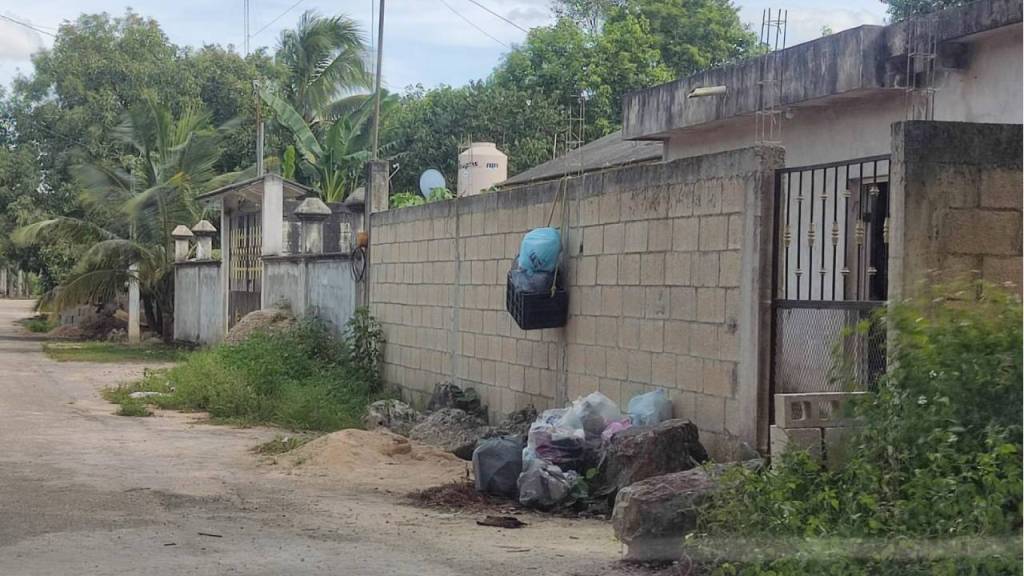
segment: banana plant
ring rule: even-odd
[[[371,158],[370,143],[374,104],[373,94],[364,94],[346,97],[332,104],[330,113],[315,127],[320,134],[319,139],[305,119],[287,100],[268,88],[261,88],[260,97],[274,113],[277,120],[293,137],[301,171],[309,173],[324,202],[341,202],[357,187],[362,175],[363,166]],[[397,106],[397,96],[382,94],[381,110],[382,114]]]

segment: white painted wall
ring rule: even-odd
[[[836,99],[821,106],[793,109],[791,118],[783,120],[782,145],[786,148],[786,166],[802,166],[890,153],[891,123],[906,120],[905,92],[899,88],[858,99]],[[936,77],[935,120],[1002,123],[1022,123],[1023,111],[1021,25],[1015,25],[969,39],[968,68],[943,72]],[[691,132],[670,139],[665,147],[665,158],[670,160],[729,150],[754,145],[755,117],[738,118],[730,125],[700,132]]]

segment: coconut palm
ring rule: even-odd
[[[83,303],[108,301],[122,292],[129,278],[138,279],[144,311],[149,325],[167,337],[165,320],[173,316],[173,260],[171,231],[177,224],[196,222],[203,214],[195,199],[199,193],[236,178],[237,174],[217,175],[215,165],[221,154],[221,131],[210,126],[210,115],[198,108],[187,109],[175,120],[167,107],[149,97],[129,112],[114,134],[129,154],[120,167],[103,160],[77,165],[74,173],[83,187],[78,195],[87,212],[87,217],[78,218],[66,216],[43,220],[19,229],[15,234],[16,241],[23,244],[64,240],[83,247],[82,255],[66,279],[44,299],[57,309]],[[89,218],[112,208],[112,212],[100,218]]]
[[[329,18],[320,17],[313,9],[302,13],[296,28],[282,31],[275,59],[277,64],[284,68],[285,76],[281,88],[282,95],[309,125],[315,128],[332,113],[332,109],[339,100],[358,91],[371,88],[371,79],[365,65],[366,47],[362,34],[354,21],[344,16]]]

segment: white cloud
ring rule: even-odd
[[[32,54],[45,46],[42,35],[28,28],[5,19],[0,19],[0,61],[26,62]],[[12,13],[3,12],[7,16],[25,21]]]

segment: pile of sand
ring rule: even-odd
[[[289,311],[275,308],[266,310],[257,310],[249,313],[239,320],[229,331],[225,339],[225,343],[236,343],[244,341],[257,332],[273,332],[285,330],[295,324],[295,319]]]
[[[336,432],[316,439],[278,458],[278,462],[291,467],[295,472],[330,478],[344,484],[405,492],[467,478],[469,464],[450,453],[408,439],[383,429],[370,431],[350,429]]]

